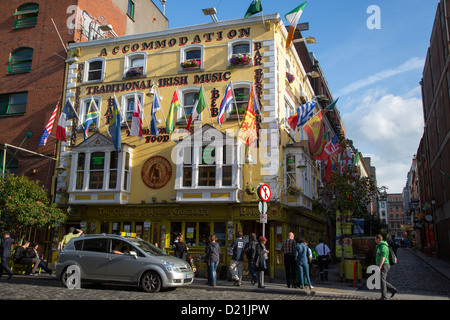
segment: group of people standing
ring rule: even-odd
[[[308,246],[306,241],[301,238],[294,240],[295,236],[294,233],[290,232],[287,239],[283,243],[281,248],[284,255],[284,260],[286,280],[287,287],[301,288],[302,289],[307,285],[311,290],[313,287],[310,278],[310,266],[313,256],[312,250]],[[328,265],[330,257],[330,248],[320,238],[320,243],[315,247],[315,251],[318,255],[317,260],[320,272],[321,281],[328,280]]]
[[[267,239],[262,235],[258,240],[255,233],[250,234],[249,241],[244,240],[242,231],[238,231],[236,239],[233,242],[231,246],[232,255],[229,268],[234,285],[240,286],[242,281],[243,271],[244,255],[246,255],[248,262],[248,266],[252,285],[258,283],[258,288],[264,288],[264,272],[267,268],[268,251],[265,246]],[[215,235],[210,235],[210,241],[205,249],[205,260],[207,264],[208,280],[208,284],[211,286],[216,286],[217,276],[217,268],[220,256],[220,246],[216,241],[217,239]]]

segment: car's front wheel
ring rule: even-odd
[[[62,283],[64,287],[72,289],[75,288],[79,288],[80,286],[80,271],[79,267],[72,265],[74,266],[69,266],[65,268],[61,274],[60,278]]]
[[[148,271],[142,276],[141,281],[141,285],[142,289],[146,292],[154,293],[160,291],[162,284],[161,278],[160,277],[158,273],[154,271]]]

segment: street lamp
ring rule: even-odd
[[[207,9],[202,9],[202,10],[205,16],[206,15],[210,15],[212,19],[213,22],[218,22],[218,20],[216,16],[217,10],[216,12],[216,8],[205,8]]]

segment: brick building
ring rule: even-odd
[[[450,9],[450,0],[441,0],[438,5],[430,40],[430,45],[428,49],[421,83],[422,87],[423,110],[425,127],[423,136],[420,143],[417,154],[419,181],[421,215],[425,234],[427,253],[437,253],[438,257],[450,260],[450,144],[450,75],[449,71],[450,53],[449,40],[450,34],[448,13]]]
[[[76,1],[62,0],[58,1],[38,0],[31,2],[21,0],[3,1],[0,22],[0,128],[0,144],[6,147],[5,169],[14,173],[27,176],[33,180],[38,180],[52,193],[56,160],[57,142],[55,135],[60,107],[58,111],[54,126],[46,145],[38,146],[43,131],[58,101],[62,98],[65,64],[67,57],[66,49],[69,43],[126,35],[131,32],[155,31],[168,28],[168,21],[151,0],[120,0]],[[42,240],[35,234],[30,240]],[[142,13],[148,13],[145,18]],[[153,17],[149,22],[148,16]]]

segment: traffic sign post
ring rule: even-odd
[[[261,184],[257,189],[257,193],[260,199],[265,202],[269,201],[271,196],[271,191],[270,187],[266,184]]]
[[[258,207],[260,214],[260,222],[262,225],[262,236],[265,236],[265,225],[267,222],[267,211],[268,207],[267,202],[260,201],[258,205]]]

